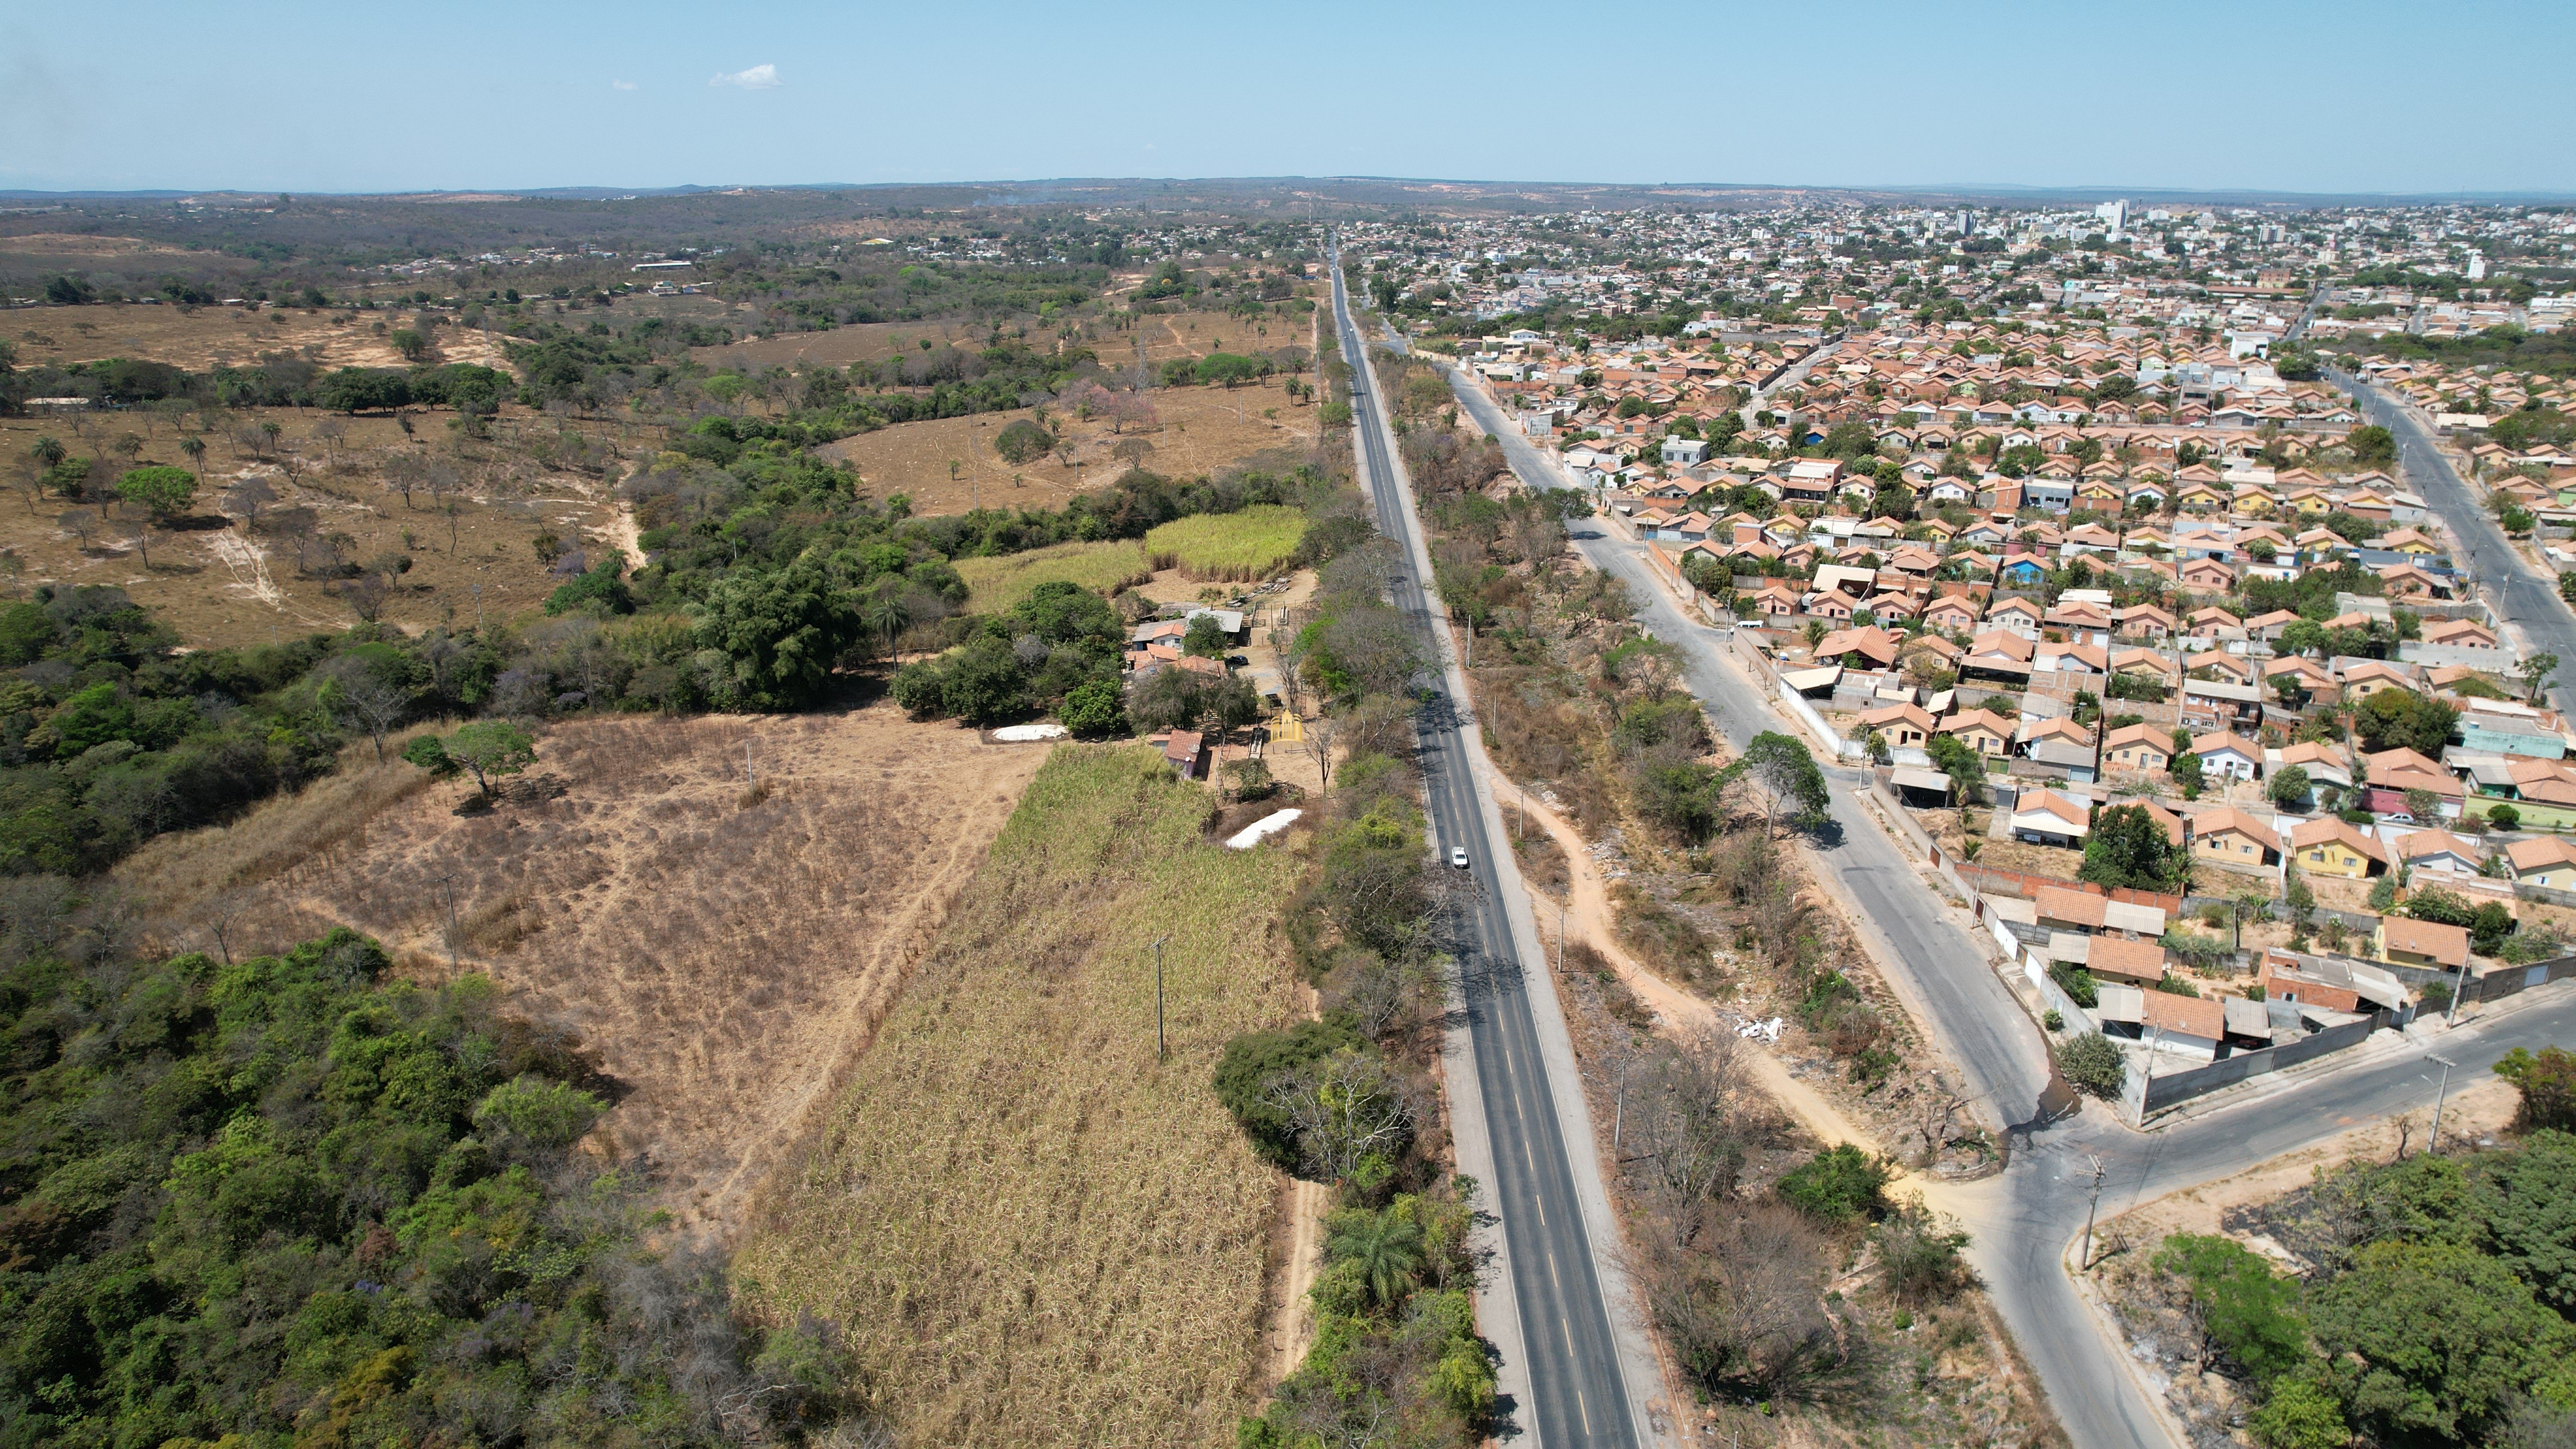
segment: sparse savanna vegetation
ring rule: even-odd
[[[1144,539],[1145,550],[1156,568],[1177,568],[1188,578],[1217,581],[1251,581],[1265,579],[1285,568],[1297,554],[1306,529],[1306,514],[1296,507],[1252,506],[1238,512],[1181,519],[1152,529]]]
[[[736,1269],[765,1319],[789,1323],[808,1312],[841,1324],[858,1379],[907,1443],[1066,1444],[1223,1441],[1254,1402],[1265,1246],[1275,1179],[1207,1085],[1227,1040],[1290,1019],[1292,973],[1278,916],[1298,880],[1276,851],[1227,851],[1205,838],[1209,798],[1138,747],[1062,746],[1049,758],[837,1101],[807,1160],[774,1192]],[[1170,1053],[1155,1053],[1155,940],[1163,946]]]
[[[132,902],[131,928],[159,951],[266,952],[344,924],[383,939],[407,977],[444,980],[451,958],[490,977],[522,1011],[577,1034],[622,1089],[599,1134],[622,1151],[649,1155],[654,1199],[690,1230],[735,1230],[755,1187],[788,1155],[891,1003],[904,973],[1008,814],[1044,751],[982,744],[972,732],[915,727],[884,705],[851,713],[749,718],[608,718],[561,722],[536,737],[534,761],[486,809],[469,777],[442,782],[403,758],[400,738],[379,763],[370,744],[353,745],[334,772],[221,828],[164,835],[109,876],[112,897]]]

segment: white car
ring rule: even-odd
[[[1462,847],[1453,847],[1449,854],[1449,861],[1452,867],[1462,869],[1468,868],[1470,862],[1468,852]]]

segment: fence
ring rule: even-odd
[[[2169,1073],[2157,1073],[2123,1096],[2132,1100],[2139,1118],[2260,1075],[2290,1067],[2361,1043],[2376,1031],[2397,1025],[2397,1017],[2382,1008],[2361,1020],[2325,1029],[2286,1045],[2237,1053],[2205,1066]]]
[[[1962,872],[1978,882],[1980,890],[1994,884],[2008,887],[2016,894],[2035,897],[2038,887],[2050,887],[2103,896],[2122,903],[2155,907],[2171,918],[2181,916],[2184,900],[2180,896],[2124,887],[2107,888],[2090,882],[2065,880],[1995,867],[1969,865]]]
[[[2497,1000],[2554,981],[2576,977],[2576,955],[2516,968],[2507,967],[2492,970],[2470,982],[2462,994],[2463,1002]]]

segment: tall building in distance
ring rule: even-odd
[[[2126,231],[2130,204],[2125,198],[2098,204],[2094,213],[2106,223],[2110,235],[2115,239],[2121,237]]]

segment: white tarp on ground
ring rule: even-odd
[[[1001,727],[993,731],[994,740],[1006,742],[1031,742],[1061,739],[1069,737],[1069,731],[1061,724],[1049,722]]]
[[[1302,816],[1302,810],[1292,808],[1277,812],[1239,831],[1224,842],[1231,849],[1247,849],[1286,829]]]

